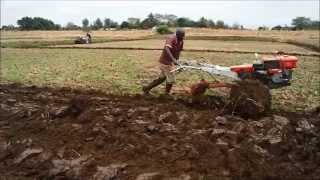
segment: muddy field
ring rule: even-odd
[[[0,174],[3,179],[108,179],[112,180],[127,179],[145,180],[164,179],[179,180],[200,179],[316,179],[320,177],[320,139],[320,121],[319,108],[309,112],[294,113],[290,112],[271,112],[263,117],[252,119],[245,119],[226,112],[223,99],[216,103],[205,105],[190,104],[188,100],[179,98],[171,99],[142,97],[138,95],[128,95],[118,96],[105,94],[101,92],[73,90],[66,88],[59,89],[43,88],[13,84],[1,84],[0,89]],[[213,98],[213,103],[218,99]]]

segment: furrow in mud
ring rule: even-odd
[[[137,95],[116,96],[94,91],[86,91],[67,89],[42,88],[33,86],[29,87],[15,84],[1,84],[0,89],[0,176],[9,179],[57,179],[61,178],[74,179],[186,179],[314,179],[320,176],[319,166],[320,124],[319,111],[307,112],[299,114],[292,112],[272,112],[264,117],[246,119],[223,112],[220,106],[201,108],[201,106],[191,105],[180,100],[157,98],[148,98]]]

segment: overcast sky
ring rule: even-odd
[[[150,12],[154,13],[173,14],[190,18],[196,20],[203,16],[215,20],[223,20],[230,25],[236,22],[242,24],[246,27],[253,28],[263,25],[269,26],[291,24],[291,20],[298,16],[304,16],[309,17],[315,20],[319,20],[319,0],[309,1],[240,1],[161,1],[88,1],[47,1],[23,1],[1,0],[1,25],[7,25],[12,24],[16,25],[17,20],[25,16],[35,17],[35,16],[47,18],[58,24],[64,25],[68,22],[73,22],[80,25],[83,18],[88,18],[91,22],[98,17],[102,19],[107,17],[119,22],[125,20],[129,17],[145,18]]]

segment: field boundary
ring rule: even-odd
[[[186,40],[206,40],[211,41],[209,40],[231,41],[246,41],[269,42],[275,42],[289,44],[308,49],[313,51],[320,52],[320,48],[316,45],[309,44],[292,40],[284,40],[277,38],[267,37],[245,36],[202,36],[192,35],[186,37]],[[1,48],[34,48],[45,47],[55,45],[73,45],[74,43],[72,39],[65,39],[67,40],[49,41],[21,41],[17,43],[15,42],[1,42]],[[124,37],[117,39],[112,39],[98,38],[94,38],[92,44],[101,43],[115,42],[124,41],[137,41],[141,40],[160,39],[165,39],[166,35],[146,35],[148,36],[143,36],[135,38],[124,38]],[[5,40],[3,39],[1,38],[1,40]]]
[[[247,36],[188,36],[187,35],[186,40],[212,40],[231,41],[248,41],[267,42],[275,42],[289,44],[304,48],[318,52],[320,52],[320,47],[319,47],[315,45],[304,43],[292,40],[285,40],[277,38],[265,37]],[[154,36],[154,39],[160,39],[165,38],[162,36]]]
[[[126,47],[78,47],[74,46],[66,47],[56,47],[50,46],[52,47],[39,47],[39,49],[102,49],[121,50],[155,50],[159,51],[160,50],[164,50],[161,48],[152,48]],[[189,52],[210,52],[225,53],[229,53],[248,54],[252,54],[256,53],[269,55],[267,54],[273,54],[276,52],[258,51],[246,51],[228,50],[224,50],[206,49],[185,49],[182,51]],[[319,57],[320,57],[320,54],[312,53],[307,54],[305,53],[285,53],[289,55],[300,56]],[[30,49],[28,48],[22,48],[25,49]],[[32,49],[34,48],[29,48]]]
[[[74,40],[72,39],[66,39],[66,40],[46,41],[45,40],[43,41],[35,40],[37,41],[31,41],[5,42],[1,42],[1,48],[38,48],[47,47],[55,45],[74,45]],[[130,38],[122,37],[118,39],[112,39],[98,38],[92,40],[94,41],[90,44],[105,43],[111,42],[128,41],[133,41],[146,40],[153,39],[153,36],[142,36],[144,37],[134,38]]]

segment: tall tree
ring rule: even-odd
[[[208,19],[208,26],[211,28],[215,28],[215,22],[214,21],[210,19],[209,21]]]
[[[129,24],[130,25],[128,22],[124,21],[123,21],[120,26],[121,29],[125,29],[129,28]]]
[[[181,17],[177,19],[176,25],[180,27],[193,27],[196,25],[196,21],[195,23],[194,21],[189,19],[190,18]]]
[[[108,18],[105,18],[104,21],[103,27],[104,29],[108,29],[112,27],[111,26],[112,20]]]
[[[312,21],[311,25],[311,29],[319,30],[320,32],[320,21]]]
[[[101,18],[97,18],[94,22],[92,26],[93,29],[96,30],[101,29],[103,26],[103,24],[101,20],[99,19]]]
[[[133,29],[141,27],[140,26],[140,20],[141,19],[137,18],[130,17],[130,19],[129,17],[127,21],[129,24],[129,28]]]
[[[310,18],[302,17],[296,17],[296,18],[292,20],[292,25],[296,27],[296,29],[300,30],[305,29],[307,29],[312,23],[311,19]]]
[[[150,13],[147,18],[142,21],[141,24],[142,28],[146,29],[151,28],[159,24],[159,22],[155,17],[154,19],[154,15],[151,13]]]
[[[23,17],[17,21],[17,25],[18,24],[20,29],[23,30],[57,30],[57,29],[59,26],[55,24],[54,23],[53,21],[39,17],[33,17],[35,18],[27,17]]]
[[[87,30],[89,26],[89,20],[86,18],[82,20],[82,28],[85,30]]]
[[[208,27],[208,23],[209,24],[207,19],[203,17],[201,17],[197,23],[197,26],[200,27]]]
[[[161,14],[158,13],[154,14],[154,17],[159,23],[164,24],[165,24],[172,27],[173,26],[175,26],[176,22],[176,21],[178,17],[172,14]]]
[[[219,19],[216,23],[216,27],[221,29],[225,28],[226,25],[225,25],[224,21],[220,20]]]
[[[117,28],[119,26],[117,22],[113,21],[112,21],[110,25],[110,28]]]
[[[82,28],[78,26],[72,22],[68,22],[65,27],[66,30],[78,30]]]
[[[168,26],[175,26],[176,24],[177,18],[179,18],[175,15],[171,14],[166,14],[165,13],[164,18],[167,22]]]

